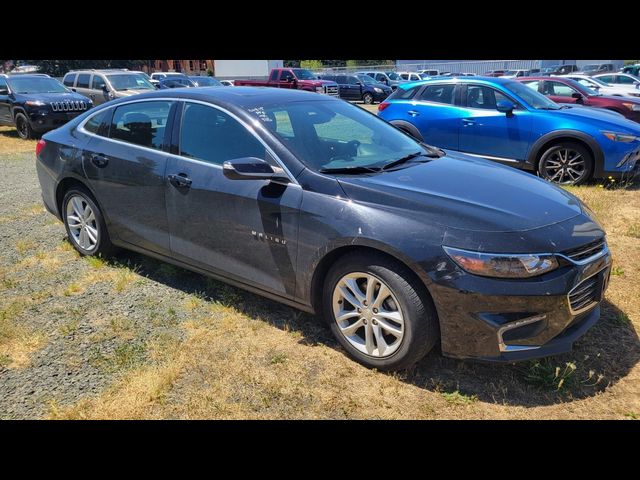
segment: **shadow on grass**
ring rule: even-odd
[[[397,379],[424,389],[444,393],[458,392],[462,395],[484,402],[531,407],[561,403],[593,396],[623,378],[640,359],[640,343],[637,333],[627,316],[614,305],[605,300],[602,305],[602,315],[598,323],[576,342],[571,353],[536,361],[507,364],[489,364],[443,358],[437,348],[411,369],[396,374]],[[343,350],[320,316],[312,316],[276,302],[214,280],[208,277],[132,252],[122,251],[109,262],[119,266],[136,266],[140,275],[190,294],[198,294],[208,301],[215,301],[232,305],[240,312],[250,317],[260,319],[279,329],[299,332],[302,336],[301,343],[305,345],[323,344],[338,350]]]
[[[13,129],[0,129],[0,139],[3,138],[20,139],[17,130]]]

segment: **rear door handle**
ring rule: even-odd
[[[476,122],[472,120],[467,119],[463,119],[462,122],[464,126],[472,126],[476,124]]]
[[[418,111],[414,110],[409,110],[407,113],[412,116],[415,117],[415,116],[419,116],[420,113]]]
[[[91,154],[90,156],[90,160],[95,166],[99,168],[103,168],[107,166],[109,161],[109,159],[105,156],[101,154]]]
[[[182,173],[180,174],[169,174],[167,178],[171,184],[175,187],[180,188],[188,188],[192,185],[192,180],[185,175],[187,174]]]

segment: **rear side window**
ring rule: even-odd
[[[616,83],[621,84],[625,84],[632,85],[637,81],[632,78],[624,76],[616,76]]]
[[[194,103],[187,103],[184,109],[181,129],[180,154],[186,157],[197,159],[217,165],[222,165],[224,161],[245,157],[255,157],[266,160],[266,149],[243,125],[227,114],[212,107]],[[287,129],[284,123],[282,128]]]
[[[166,101],[152,101],[150,102],[139,102],[120,106],[115,109],[109,133],[109,137],[115,139],[150,148],[161,150],[163,142],[166,124],[172,102]]]
[[[273,70],[270,75],[270,81],[277,81],[278,73],[279,73],[278,70]]]
[[[84,125],[84,129],[94,134],[107,137],[108,135],[111,116],[113,113],[113,109],[106,109],[92,116]]]
[[[89,88],[90,74],[79,74],[78,77],[77,85],[76,86],[80,88]]]
[[[428,85],[423,91],[420,96],[420,100],[424,101],[447,104],[454,104],[454,95],[453,95],[455,88],[455,84],[443,84],[441,85]]]
[[[74,85],[75,80],[77,76],[77,74],[73,73],[75,74],[66,74],[63,80],[63,84],[70,87]]]
[[[414,87],[407,89],[399,88],[388,98],[391,99],[408,99],[412,98],[415,94],[421,87],[422,86],[414,86]]]
[[[91,88],[91,89],[96,90],[102,90],[102,88],[106,85],[105,81],[101,75],[95,74],[94,74],[92,79]]]

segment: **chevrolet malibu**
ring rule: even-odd
[[[486,160],[443,150],[421,143],[372,114],[341,100],[298,90],[249,88],[205,88],[158,91],[103,104],[44,136],[37,146],[37,170],[46,208],[63,222],[70,242],[81,255],[106,255],[117,247],[133,250],[210,276],[308,312],[322,314],[345,351],[362,364],[382,370],[404,369],[419,360],[439,342],[444,356],[511,362],[570,351],[573,342],[597,321],[612,262],[604,232],[588,208],[570,193],[531,175]]]

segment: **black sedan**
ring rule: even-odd
[[[384,370],[407,368],[440,342],[444,355],[498,361],[514,361],[565,352],[597,319],[612,264],[603,229],[575,196],[532,175],[487,161],[425,145],[360,108],[338,99],[299,90],[240,87],[230,89],[202,87],[142,94],[104,104],[43,137],[37,147],[37,169],[46,208],[63,221],[70,241],[81,255],[107,254],[119,246],[175,263],[309,312],[321,313],[346,351],[362,364]]]

